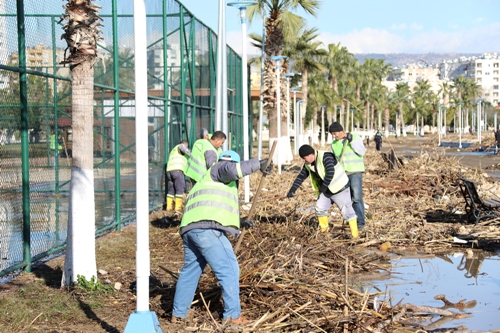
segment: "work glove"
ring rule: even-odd
[[[287,198],[292,198],[294,196],[295,192],[291,190],[287,193]]]
[[[246,217],[241,217],[240,220],[240,228],[246,228],[246,229],[254,226],[255,225],[253,220],[249,219]]]
[[[353,139],[352,133],[348,133],[346,137],[349,143],[351,143]]]
[[[272,160],[271,162],[267,168],[266,169],[267,162],[268,164],[268,160],[267,158],[265,159],[260,160],[260,171],[264,174],[268,175],[271,173],[273,165],[273,164]]]
[[[323,185],[320,186],[319,191],[321,193],[326,193],[327,189],[328,191],[328,186],[327,186],[323,184]]]

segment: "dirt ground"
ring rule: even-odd
[[[99,238],[96,247],[99,278],[104,284],[115,285],[118,281],[122,287],[114,292],[104,291],[91,293],[78,289],[70,291],[60,289],[64,256],[34,266],[32,273],[24,272],[9,282],[0,286],[0,333],[21,332],[123,332],[130,316],[135,310],[135,254],[136,224],[131,224],[118,232],[114,232]],[[177,232],[178,219],[172,218],[166,219],[163,212],[154,212],[150,217],[150,248],[151,254],[150,309],[158,316],[163,332],[177,332],[196,331],[219,332],[225,331],[225,326],[214,326],[213,322],[221,320],[210,318],[210,314],[216,315],[221,308],[219,288],[214,281],[210,270],[204,272],[200,286],[203,297],[198,297],[196,306],[199,320],[206,322],[205,329],[169,323],[176,279],[183,262],[182,242]],[[399,154],[406,155],[408,151],[433,152],[437,150],[443,153],[444,149],[434,147],[436,139],[431,137],[417,138],[410,137],[396,139],[392,137],[384,141],[382,152],[385,152],[392,148]],[[266,232],[282,244],[293,243],[294,239],[306,237],[312,245],[326,242],[325,235],[314,233],[305,225],[293,226],[301,229],[289,239],[274,233],[273,229],[279,227],[277,222],[276,227],[266,224]],[[254,251],[242,253],[239,258],[242,275],[250,275],[259,269],[259,263],[251,260],[258,254],[279,249],[273,244],[267,244],[270,248],[266,250],[264,241],[270,238],[262,238],[262,243],[257,244]],[[460,161],[464,166],[484,168],[485,165],[495,165],[500,163],[500,156],[491,154],[487,156],[460,157]],[[243,313],[251,319],[256,320],[260,314],[251,312],[259,306],[252,296],[254,291],[243,291],[242,301]],[[373,244],[384,239],[382,228],[379,233],[366,234],[363,242]],[[342,239],[334,244],[338,253],[349,254],[347,247],[348,239]],[[387,209],[387,203],[377,205],[370,202],[374,209]],[[272,299],[274,290],[259,290]],[[400,245],[405,248],[412,245],[404,243],[404,234],[400,239]],[[288,332],[293,330],[272,329],[267,332]],[[407,223],[409,227],[422,219],[416,215],[416,222]],[[293,332],[310,332],[299,327]],[[423,230],[430,230],[431,226],[424,224]],[[370,151],[375,151],[373,142],[369,146]],[[326,329],[322,331],[337,332],[337,329]],[[403,200],[414,201],[414,197]],[[282,187],[281,192],[286,193],[286,189]],[[251,287],[248,283],[242,289]],[[264,256],[260,262],[268,259]],[[324,263],[317,267],[325,267]],[[451,226],[445,226],[447,231]]]

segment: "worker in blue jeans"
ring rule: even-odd
[[[364,161],[364,157],[366,150],[361,137],[359,135],[345,132],[343,127],[339,122],[334,122],[329,127],[329,131],[332,135],[333,139],[332,143],[331,150],[344,169],[349,179],[351,196],[353,209],[356,213],[358,230],[362,230],[365,229],[365,210],[363,198],[362,187],[363,183],[362,176],[365,170]]]
[[[227,235],[237,238],[240,233],[240,226],[249,227],[254,223],[239,216],[238,188],[237,183],[239,179],[260,169],[264,173],[269,173],[272,164],[266,168],[267,159],[260,160],[254,159],[240,162],[240,157],[236,152],[229,150],[221,153],[218,162],[213,165],[195,185],[190,192],[187,199],[179,231],[183,240],[184,253],[184,263],[177,282],[171,321],[175,323],[187,317],[189,312],[200,277],[206,265],[209,264],[221,286],[224,306],[223,319],[230,320],[232,324],[248,324],[247,320],[242,316],[239,295],[239,265]]]

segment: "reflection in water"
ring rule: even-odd
[[[500,272],[499,268],[500,257],[498,253],[468,249],[463,252],[448,254],[431,258],[427,256],[415,257],[398,257],[394,256],[390,258],[390,275],[385,280],[382,275],[375,281],[364,282],[364,286],[370,286],[379,290],[386,290],[385,295],[379,297],[381,301],[390,301],[393,305],[400,301],[404,304],[408,303],[420,306],[427,306],[442,309],[450,306],[443,303],[443,296],[447,299],[448,304],[454,305],[454,311],[468,317],[466,318],[452,318],[444,317],[440,319],[433,317],[423,324],[426,329],[437,328],[448,322],[447,326],[451,325],[455,327],[464,326],[470,330],[487,331],[499,329],[498,312],[500,305]]]
[[[475,253],[472,249],[468,249],[462,257],[460,263],[457,268],[457,269],[461,271],[466,270],[464,274],[465,278],[470,278],[474,277],[476,281],[477,286],[477,277],[480,271],[483,262],[485,258],[485,254],[481,251],[476,251]]]

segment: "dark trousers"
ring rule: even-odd
[[[184,193],[185,183],[184,174],[182,171],[178,170],[175,170],[167,172],[167,182],[168,188],[167,195],[171,197],[182,197]]]

